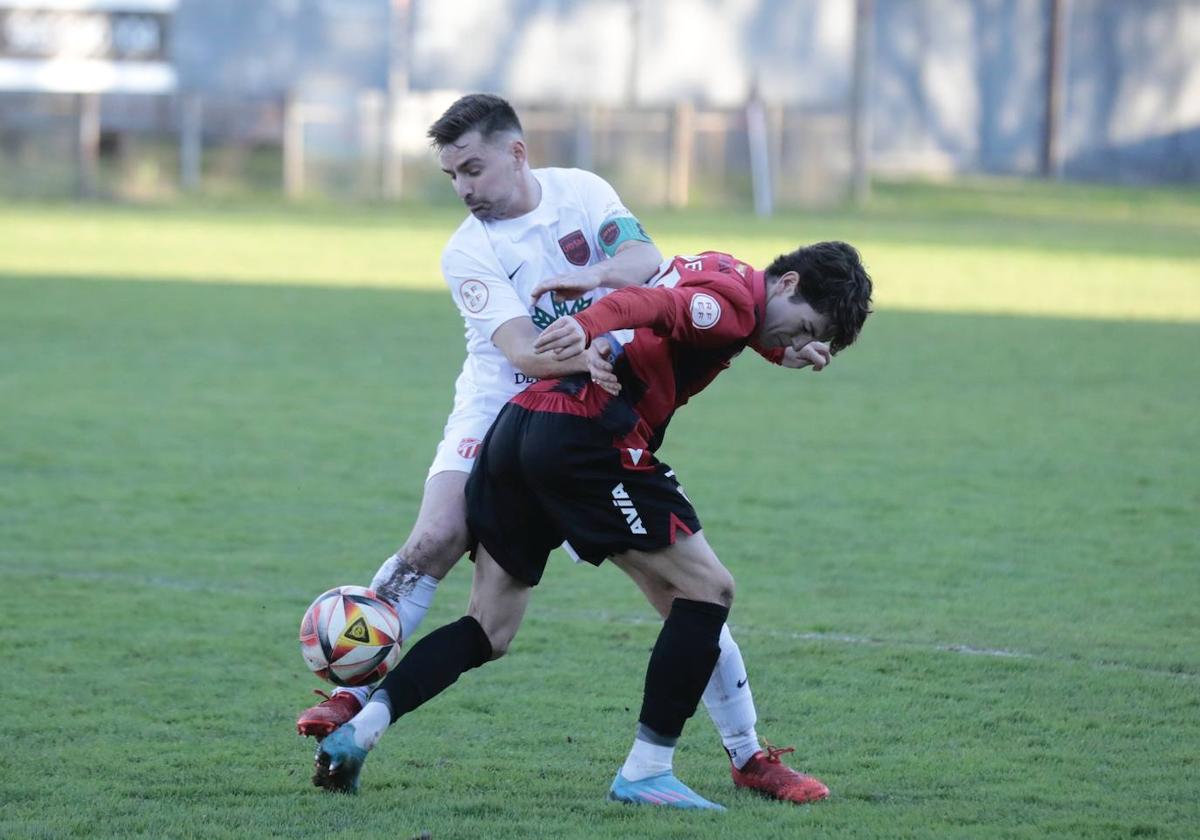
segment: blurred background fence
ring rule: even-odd
[[[629,202],[642,205],[814,205],[863,194],[871,173],[931,176],[976,173],[1147,183],[1200,183],[1200,0],[534,0],[0,0],[0,195],[50,197],[67,195],[154,199],[190,192],[217,195],[272,193],[380,199],[449,200],[423,136],[428,125],[461,92],[488,90],[510,97],[523,116],[535,164],[591,167],[610,178]]]

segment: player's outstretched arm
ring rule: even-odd
[[[622,244],[614,256],[581,270],[543,280],[532,290],[531,297],[534,302],[547,292],[554,292],[559,298],[574,299],[597,287],[614,288],[643,284],[656,274],[662,261],[662,255],[656,246],[649,242],[630,241]]]
[[[588,371],[588,360],[584,354],[582,345],[574,352],[557,354],[545,353],[536,349],[535,344],[539,339],[539,334],[531,319],[526,316],[506,321],[492,334],[492,340],[515,368],[527,376],[539,379],[564,376]]]

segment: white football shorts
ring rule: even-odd
[[[461,408],[457,406],[448,418],[444,430],[443,438],[438,445],[433,461],[428,471],[426,480],[441,472],[456,471],[468,474],[472,471],[479,448],[498,412],[478,407],[468,406]]]

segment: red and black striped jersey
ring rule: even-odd
[[[766,291],[763,273],[727,253],[707,252],[696,256],[679,256],[668,262],[646,286],[624,288],[611,293],[574,317],[584,328],[589,342],[607,334],[621,343],[613,366],[623,388],[614,398],[584,375],[538,381],[512,400],[530,410],[575,414],[593,418],[613,431],[615,446],[656,450],[675,410],[710,384],[751,341],[765,312]],[[779,364],[783,351],[758,351],[771,361]]]

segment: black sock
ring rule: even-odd
[[[720,653],[719,637],[730,610],[718,604],[676,598],[652,651],[646,675],[644,698],[638,722],[664,738],[678,738],[687,719],[694,714]]]
[[[465,616],[456,622],[443,626],[432,632],[415,644],[372,694],[384,691],[391,711],[392,722],[431,699],[454,683],[462,673],[482,665],[490,660],[493,650],[486,633],[474,617]]]

